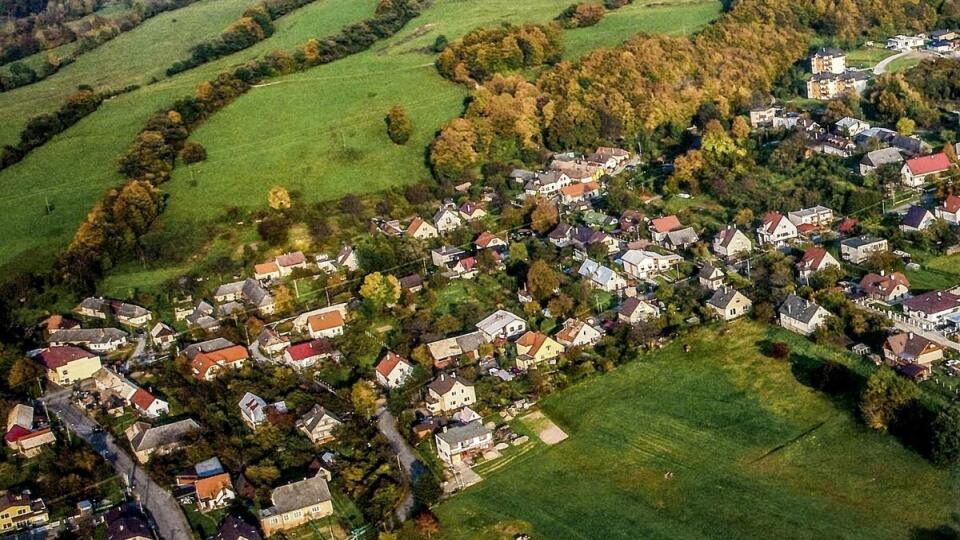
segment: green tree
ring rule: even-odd
[[[902,117],[897,121],[896,125],[896,129],[900,134],[905,136],[909,136],[913,134],[916,128],[916,122],[910,118],[906,117]]]
[[[548,263],[542,260],[537,260],[532,263],[527,274],[527,286],[529,291],[537,300],[542,301],[552,296],[560,284],[560,277],[558,273],[550,267]]]
[[[942,466],[948,466],[960,463],[960,408],[952,406],[940,411],[932,424],[933,436],[931,454],[935,463]]]
[[[43,368],[34,362],[24,358],[18,358],[13,364],[8,374],[7,381],[9,387],[14,393],[28,395],[36,398],[39,394],[39,389],[36,381],[44,377],[44,372]]]
[[[919,396],[919,389],[915,384],[905,378],[900,376],[888,367],[884,366],[873,373],[869,378],[861,397],[860,410],[866,424],[873,429],[880,431],[886,431],[888,427],[896,418],[897,412],[911,401]]]
[[[402,145],[409,141],[412,131],[412,124],[408,117],[404,108],[400,105],[395,105],[390,110],[386,118],[388,136],[395,144]]]

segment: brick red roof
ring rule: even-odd
[[[666,233],[678,229],[682,227],[681,223],[676,215],[671,215],[654,219],[651,221],[651,225],[654,230],[659,233]]]
[[[870,295],[877,294],[887,297],[895,290],[898,285],[902,285],[908,289],[911,287],[909,281],[903,273],[895,272],[888,275],[881,276],[875,273],[869,273],[863,277],[860,283],[861,290]]]
[[[303,264],[306,262],[305,255],[300,251],[289,253],[281,255],[276,258],[276,264],[281,267],[293,266]]]
[[[293,362],[302,361],[313,357],[332,353],[334,349],[330,339],[315,339],[310,341],[292,345],[287,348],[286,352],[290,357]]]
[[[960,211],[960,197],[953,195],[949,195],[944,201],[942,208],[948,212],[953,213]]]
[[[4,439],[6,442],[11,443],[15,442],[31,434],[32,432],[24,427],[17,424],[11,427],[9,431],[5,434]]]
[[[37,360],[44,365],[47,369],[54,370],[67,365],[71,362],[82,359],[94,357],[97,356],[81,348],[70,345],[64,346],[53,346],[46,349],[37,356]]]
[[[385,377],[388,377],[401,362],[409,364],[407,361],[392,351],[388,351],[382,358],[376,367],[376,371]]]
[[[951,167],[951,163],[948,157],[943,153],[935,154],[911,159],[906,162],[907,166],[914,175],[925,175],[945,171]]]
[[[157,399],[154,396],[142,388],[138,388],[136,392],[131,396],[130,401],[135,407],[146,412],[152,403]]]
[[[815,270],[819,269],[828,253],[825,249],[818,247],[812,247],[806,250],[799,263],[802,268],[812,269]]]
[[[784,215],[778,212],[769,212],[763,216],[762,223],[763,230],[769,234],[773,234],[776,230],[782,220],[786,219]]]

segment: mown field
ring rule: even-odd
[[[523,2],[504,0],[438,0],[398,35],[370,51],[303,73],[280,78],[247,94],[199,128],[192,138],[206,146],[210,158],[204,163],[178,169],[168,188],[172,196],[163,222],[166,226],[185,227],[210,217],[211,206],[193,204],[197,200],[209,201],[214,206],[264,207],[268,188],[278,184],[302,192],[306,201],[328,200],[351,193],[368,192],[429,178],[424,152],[443,123],[461,113],[467,89],[440,78],[432,64],[436,56],[428,49],[440,34],[451,40],[477,27],[502,22],[547,22],[570,4],[565,0],[534,0]],[[566,32],[572,57],[599,46],[614,45],[639,32],[692,32],[718,15],[720,2],[648,6],[643,3],[622,8],[594,27]],[[396,146],[387,139],[383,117],[394,103],[406,107],[415,129],[411,139],[405,146]]]
[[[50,263],[54,254],[68,242],[80,221],[109,187],[120,184],[123,180],[115,171],[116,158],[125,150],[150,114],[180,97],[191,94],[198,83],[233,65],[273,50],[290,47],[315,35],[331,35],[349,23],[368,17],[376,4],[376,0],[353,0],[346,4],[336,0],[319,0],[277,21],[274,36],[246,50],[104,102],[100,109],[42,147],[35,150],[20,163],[0,172],[0,222],[5,225],[6,240],[0,244],[0,266],[9,265],[14,268],[37,268]],[[199,24],[206,12],[193,10],[207,7],[210,3],[223,4],[233,2],[238,10],[209,27],[214,36],[250,2],[229,0],[209,0],[156,17],[125,35],[121,35],[40,84],[51,84],[82,61],[142,32],[152,32],[151,26],[171,17],[184,24]],[[176,54],[165,54],[154,59],[151,69],[160,73],[190,47],[176,47]],[[120,63],[106,62],[99,66],[103,73],[113,73],[112,77],[122,78],[127,69]],[[32,85],[13,92],[24,92],[40,86]],[[177,41],[177,35],[169,34],[168,40]],[[58,106],[59,100],[52,100],[50,107]],[[31,115],[48,109],[38,107]],[[7,98],[7,94],[0,94],[0,103]],[[47,203],[54,211],[46,213]]]
[[[571,437],[559,445],[534,451],[437,507],[445,538],[510,538],[519,531],[538,538],[908,538],[946,523],[955,504],[955,487],[948,472],[937,469],[890,437],[870,432],[856,422],[850,411],[797,382],[788,363],[763,356],[758,345],[772,335],[785,340],[784,333],[742,320],[722,335],[711,329],[701,330],[651,356],[547,398],[541,406]],[[815,356],[845,354],[822,349],[790,334],[793,351]],[[691,345],[691,353],[683,353],[683,343]]]

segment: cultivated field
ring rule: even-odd
[[[35,150],[20,163],[0,172],[0,213],[5,229],[5,241],[0,244],[0,266],[8,264],[16,268],[35,268],[49,263],[54,253],[68,242],[80,221],[107,189],[123,181],[115,170],[115,159],[125,150],[150,114],[180,97],[192,94],[198,83],[233,65],[273,50],[289,48],[313,35],[332,35],[345,25],[371,16],[376,0],[353,0],[345,6],[336,0],[318,0],[277,21],[274,36],[246,50],[104,102],[100,109],[45,145]],[[183,22],[188,10],[206,6],[208,2],[200,3],[156,17],[125,35],[119,36],[47,80],[15,91],[25,92],[45,83],[50,84],[84,61],[126,39],[132,39],[167,17],[174,17]],[[166,54],[151,68],[161,72],[189,48],[185,45],[174,54]],[[208,28],[215,35],[250,2],[244,0],[235,4],[238,10]],[[108,64],[101,66],[105,72],[116,68],[116,77],[122,77],[127,68]],[[59,97],[46,108],[38,108],[26,116],[59,106]],[[8,94],[0,94],[0,104],[4,103]],[[53,209],[52,214],[45,213],[48,202]],[[212,3],[225,4],[235,0],[219,0]]]
[[[785,335],[744,320],[719,337],[716,330],[703,330],[633,364],[552,396],[541,404],[544,410],[571,438],[553,447],[539,447],[437,508],[446,538],[509,538],[523,530],[539,538],[907,538],[947,522],[955,495],[948,472],[938,470],[888,436],[869,432],[857,423],[850,412],[796,381],[788,363],[763,356],[757,346],[773,332],[782,340]],[[816,355],[838,355],[790,335],[793,350]],[[689,354],[682,351],[683,342],[693,347]]]

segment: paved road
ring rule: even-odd
[[[398,430],[397,421],[387,409],[381,408],[378,412],[378,418],[377,425],[379,430],[388,440],[392,449],[397,453],[404,473],[409,481],[411,488],[400,505],[397,509],[397,516],[402,520],[409,518],[414,506],[414,499],[412,491],[413,474],[424,466],[418,460],[415,451]]]
[[[873,71],[874,75],[880,75],[886,72],[889,66],[889,64],[901,58],[918,58],[922,59],[927,57],[934,56],[934,53],[919,51],[904,51],[884,59],[874,66]]]
[[[145,470],[136,463],[126,450],[117,444],[109,434],[93,432],[97,424],[71,402],[68,389],[46,395],[43,399],[46,403],[51,414],[55,414],[67,429],[85,440],[101,453],[105,450],[111,454],[111,461],[117,473],[128,479],[133,477],[133,492],[155,520],[160,537],[165,540],[185,540],[192,539],[191,530],[179,505],[169,492],[153,482]]]

